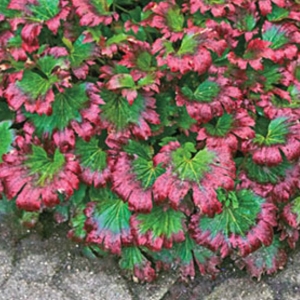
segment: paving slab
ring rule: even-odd
[[[220,285],[215,288],[211,294],[204,298],[206,300],[242,300],[240,299],[247,300],[274,300],[274,296],[272,290],[270,286],[264,283],[258,283],[254,282],[250,279],[242,278],[244,279],[229,279],[224,282]]]

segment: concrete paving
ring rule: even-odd
[[[227,278],[215,284],[207,278],[192,287],[193,291],[186,289],[178,280],[176,273],[163,273],[155,283],[140,285],[129,280],[120,273],[116,260],[112,257],[107,257],[103,259],[91,260],[80,255],[79,247],[69,241],[65,236],[66,231],[59,230],[52,235],[46,238],[34,231],[30,232],[22,229],[14,230],[7,223],[0,221],[0,300],[102,300],[168,300],[173,299],[186,300],[238,300],[242,299],[249,300],[300,300],[300,255],[299,251],[293,254],[286,269],[273,277],[268,277],[258,283],[250,279],[247,275],[238,277],[230,273]],[[171,292],[177,289],[177,294]]]

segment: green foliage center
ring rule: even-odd
[[[60,171],[65,163],[65,159],[64,154],[60,153],[58,149],[55,150],[53,157],[49,157],[44,149],[38,146],[32,145],[32,154],[30,154],[25,162],[25,166],[30,170],[29,175],[34,175],[38,177],[36,184],[39,186],[44,186],[47,182],[52,180],[55,175]]]
[[[264,199],[256,195],[250,190],[231,191],[227,193],[219,188],[218,193],[218,199],[223,205],[223,209],[221,213],[213,217],[215,218],[201,217],[200,221],[199,226],[203,231],[209,230],[212,236],[216,236],[218,232],[222,232],[227,239],[231,234],[235,234],[243,236],[247,233],[252,226],[256,224],[256,220],[258,215],[261,210],[261,206],[264,201]]]
[[[230,131],[234,122],[234,119],[232,115],[225,113],[220,117],[218,118],[214,118],[211,122],[204,124],[204,128],[205,127],[207,131],[211,136],[222,137],[226,136]]]
[[[158,237],[162,237],[170,238],[174,234],[179,233],[182,229],[182,222],[184,218],[183,212],[176,211],[172,209],[165,210],[159,206],[155,206],[149,214],[137,214],[137,220],[141,222],[139,229],[141,234],[145,234],[150,230],[154,238]]]
[[[278,144],[285,144],[286,140],[286,136],[288,135],[289,131],[290,124],[287,122],[287,118],[283,117],[279,117],[270,121],[271,120],[261,117],[257,119],[255,127],[256,135],[254,139],[253,138],[253,142],[263,146],[270,146]]]
[[[206,148],[197,152],[193,144],[188,142],[181,147],[175,150],[172,154],[172,163],[174,167],[174,171],[177,173],[178,177],[182,180],[190,180],[195,182],[199,182],[203,177],[205,173],[210,171],[210,166],[213,162],[216,156],[215,153],[208,151]]]
[[[139,95],[134,101],[132,105],[129,104],[127,100],[119,95],[107,90],[102,90],[100,94],[102,98],[106,103],[101,106],[102,114],[103,118],[115,125],[118,130],[125,129],[130,123],[134,123],[134,124],[138,123],[139,118],[142,111],[144,107],[144,99]]]

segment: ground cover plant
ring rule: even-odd
[[[161,269],[178,268],[183,278],[194,277],[197,267],[202,274],[216,275],[223,258],[231,257],[240,268],[245,268],[254,277],[273,273],[284,266],[287,258],[286,249],[294,247],[299,238],[300,218],[300,122],[300,2],[296,0],[177,0],[164,1],[132,0],[1,0],[0,5],[0,186],[1,193],[0,212],[15,209],[23,225],[34,226],[43,212],[51,212],[57,222],[67,222],[70,226],[68,237],[85,245],[90,254],[107,252],[120,256],[119,265],[142,281],[152,281]]]

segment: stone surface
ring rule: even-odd
[[[273,300],[274,296],[272,290],[267,284],[263,283],[257,283],[249,279],[243,278],[245,279],[229,279],[224,282],[220,285],[215,288],[211,294],[204,298],[206,300],[242,300],[240,299],[247,300]]]
[[[158,300],[162,299],[164,295],[168,292],[169,288],[173,285],[178,277],[177,273],[173,273],[169,272],[161,275],[157,278],[156,282],[152,283],[141,284],[137,283],[132,283],[130,284],[132,293],[135,297],[135,299],[140,300],[145,300],[143,299],[152,300]]]
[[[132,300],[132,297],[123,278],[118,275],[118,271],[114,265],[111,270],[116,269],[115,273],[105,271],[103,267],[103,262],[95,262],[93,265],[88,259],[81,257],[75,257],[71,264],[62,272],[61,272],[56,285],[68,295],[70,295],[73,299],[90,300],[99,300],[97,299],[106,300]],[[111,265],[112,261],[107,263]]]
[[[31,232],[26,230],[17,232],[2,224],[0,219],[0,300],[115,300],[237,300],[300,300],[300,246],[295,252],[290,254],[288,263],[285,269],[273,276],[263,276],[260,283],[250,279],[249,275],[236,269],[230,264],[222,268],[220,273],[215,281],[208,276],[196,278],[194,281],[182,282],[178,279],[176,272],[168,272],[161,274],[155,282],[144,284],[135,283],[122,277],[116,260],[112,257],[106,257],[101,259],[91,260],[81,256],[78,247],[66,238],[67,228],[51,230],[56,234],[42,236],[35,231]]]
[[[7,279],[8,279],[11,274],[12,270],[12,257],[8,252],[4,250],[0,250],[0,288]]]

